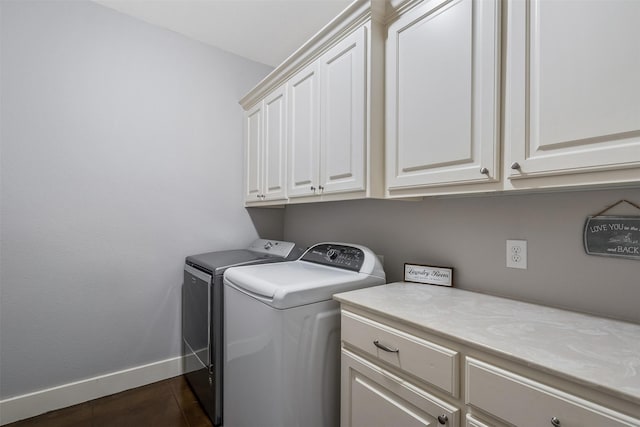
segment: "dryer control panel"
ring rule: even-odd
[[[359,272],[364,262],[365,254],[361,249],[351,246],[329,243],[323,243],[312,247],[302,256],[301,260],[349,270]]]

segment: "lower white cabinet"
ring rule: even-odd
[[[625,427],[640,426],[640,421],[611,410],[601,405],[559,390],[529,378],[473,358],[466,358],[466,378],[467,384],[466,403],[512,424],[522,427],[552,426],[557,427],[583,427],[590,426]]]
[[[476,419],[476,418],[469,414],[467,414],[465,421],[465,427],[490,427],[489,425],[482,422]]]
[[[343,303],[341,322],[342,345],[341,358],[341,427],[412,427],[416,426],[479,427],[604,427],[640,427],[640,407],[608,394],[601,394],[581,384],[534,369],[525,361],[518,363],[486,352],[481,339],[474,342],[458,341],[449,333],[446,339],[411,326],[404,327],[398,318],[387,318],[378,311],[371,313],[360,307],[351,307]],[[541,340],[540,347],[544,348],[546,343]]]
[[[453,396],[458,396],[459,373],[459,352],[423,339],[351,312],[343,312],[341,327],[342,339],[366,354],[380,361],[388,364],[427,383],[439,390]],[[423,363],[426,359],[430,363]]]
[[[459,426],[460,410],[456,407],[436,397],[420,387],[392,373],[381,366],[371,362],[347,350],[342,349],[342,404],[341,427],[384,427],[401,426],[406,427],[447,426]]]

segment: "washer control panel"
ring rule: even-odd
[[[359,272],[364,262],[364,252],[360,249],[352,246],[328,243],[323,243],[312,247],[302,256],[301,260],[330,266],[349,270]]]

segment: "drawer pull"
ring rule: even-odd
[[[373,343],[375,346],[384,351],[394,353],[398,353],[399,351],[398,347],[397,349],[396,347],[395,349],[380,343],[378,340],[374,340]]]
[[[439,415],[437,419],[438,419],[439,424],[443,425],[447,423],[448,419],[447,415],[443,414],[444,415]]]
[[[550,421],[551,423],[554,427],[560,427],[561,425],[561,424],[560,420],[556,417],[552,417]]]

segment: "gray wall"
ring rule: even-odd
[[[236,101],[268,72],[270,68],[181,37],[87,1],[1,1],[1,215],[0,398],[5,398],[180,355],[180,291],[183,258],[189,254],[246,245],[258,236],[282,238],[282,210],[263,210],[250,214],[242,207],[242,110]]]
[[[363,244],[383,256],[389,282],[403,280],[403,262],[455,267],[454,286],[461,288],[640,322],[640,261],[591,256],[585,254],[582,242],[584,219],[621,199],[640,203],[640,189],[616,190],[456,198],[438,198],[417,202],[371,200],[290,206],[286,208],[284,237],[305,245],[321,241],[343,241]],[[506,269],[506,239],[523,239],[528,241],[528,270]],[[638,211],[625,205],[612,213],[639,215]]]

